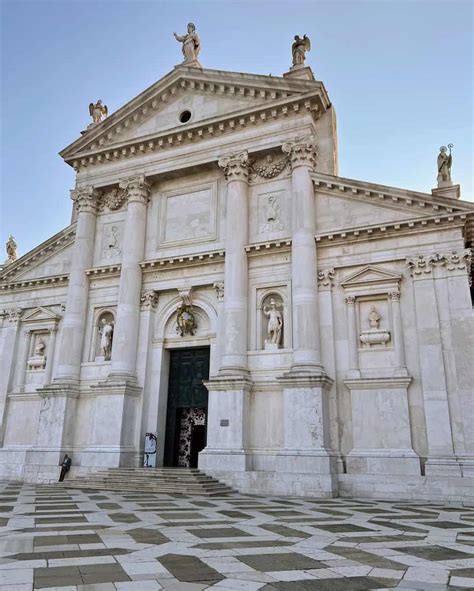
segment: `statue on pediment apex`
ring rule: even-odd
[[[441,146],[437,161],[438,174],[437,177],[438,187],[446,186],[452,184],[451,173],[452,161],[452,157],[451,150],[454,144],[448,144],[448,148],[445,146]],[[449,147],[449,155],[447,151]]]
[[[103,105],[100,99],[95,103],[89,103],[89,112],[94,124],[100,123],[108,114],[108,109],[106,105]]]
[[[7,257],[6,264],[8,264],[14,262],[17,258],[17,244],[13,236],[11,235],[10,235],[7,242],[6,243],[6,247]]]
[[[176,34],[176,32],[172,33],[177,41],[182,43],[182,51],[184,58],[183,64],[188,65],[199,65],[198,58],[201,46],[199,37],[196,31],[195,25],[193,23],[189,23],[187,27],[187,33],[181,36]]]
[[[295,34],[294,41],[292,47],[293,68],[297,67],[301,67],[305,65],[305,55],[307,51],[310,51],[311,47],[310,40],[305,34],[302,38]]]

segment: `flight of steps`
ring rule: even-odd
[[[65,481],[57,485],[66,488],[91,489],[122,492],[148,492],[158,494],[179,494],[213,496],[219,496],[233,492],[231,488],[196,469],[188,468],[124,468],[110,468],[91,473],[86,476],[68,479],[66,474]]]

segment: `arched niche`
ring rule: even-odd
[[[257,296],[257,349],[270,350],[286,349],[290,347],[288,336],[288,309],[285,291],[283,287],[281,288],[275,288],[259,289]],[[274,334],[278,331],[279,335]],[[269,326],[271,330],[269,334]]]

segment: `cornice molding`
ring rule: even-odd
[[[292,243],[292,239],[281,239],[277,240],[269,241],[259,243],[255,243],[247,245],[245,247],[246,252],[250,255],[265,254],[269,251],[282,250],[289,250]]]
[[[67,285],[69,277],[67,273],[62,275],[58,275],[20,280],[13,282],[0,284],[0,288],[1,292],[26,290],[33,288],[41,288],[62,285]]]
[[[225,250],[219,250],[217,251],[210,251],[186,255],[181,255],[173,257],[168,257],[140,262],[140,266],[144,272],[151,271],[168,270],[171,268],[186,266],[208,264],[210,263],[223,262],[225,255]]]
[[[93,278],[95,279],[101,277],[119,276],[121,272],[121,264],[114,265],[106,266],[91,268],[86,270],[85,273],[89,278]]]

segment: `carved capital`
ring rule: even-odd
[[[436,255],[427,256],[421,255],[413,257],[409,257],[406,259],[406,263],[410,270],[413,277],[417,276],[418,277],[424,275],[430,274],[434,265],[436,261]]]
[[[98,210],[101,191],[100,191],[92,186],[88,186],[82,188],[71,190],[71,199],[74,201],[77,212],[80,213],[84,212],[96,214]]]
[[[7,317],[9,322],[13,323],[17,323],[21,320],[23,312],[24,311],[20,308],[16,308],[14,309],[10,309],[5,311]]]
[[[445,256],[446,262],[446,266],[447,270],[451,271],[458,270],[467,270],[469,274],[471,267],[472,252],[470,248],[459,251],[453,251]]]
[[[320,288],[324,287],[327,288],[331,288],[333,285],[333,280],[335,276],[335,268],[329,268],[322,270],[318,271],[318,283]]]
[[[217,300],[218,302],[222,302],[224,299],[224,282],[220,281],[222,282],[214,282],[213,286],[216,292]]]
[[[140,301],[142,310],[155,310],[157,306],[158,302],[158,292],[155,290],[149,290],[141,294]]]
[[[314,138],[296,138],[292,141],[286,142],[282,145],[282,149],[285,154],[289,155],[291,163],[293,169],[299,166],[306,166],[313,169],[316,163],[317,151],[317,147]]]
[[[119,188],[126,191],[128,202],[137,202],[147,205],[150,195],[150,186],[146,179],[144,174],[130,177],[121,181],[119,184]]]
[[[355,296],[348,296],[345,298],[345,302],[347,306],[355,306],[356,298]]]
[[[228,182],[235,180],[239,180],[248,182],[249,174],[249,166],[250,164],[247,150],[239,153],[220,158],[218,161],[218,165],[223,171]]]
[[[398,291],[393,291],[388,293],[389,297],[392,302],[399,302],[400,300],[400,292]]]

